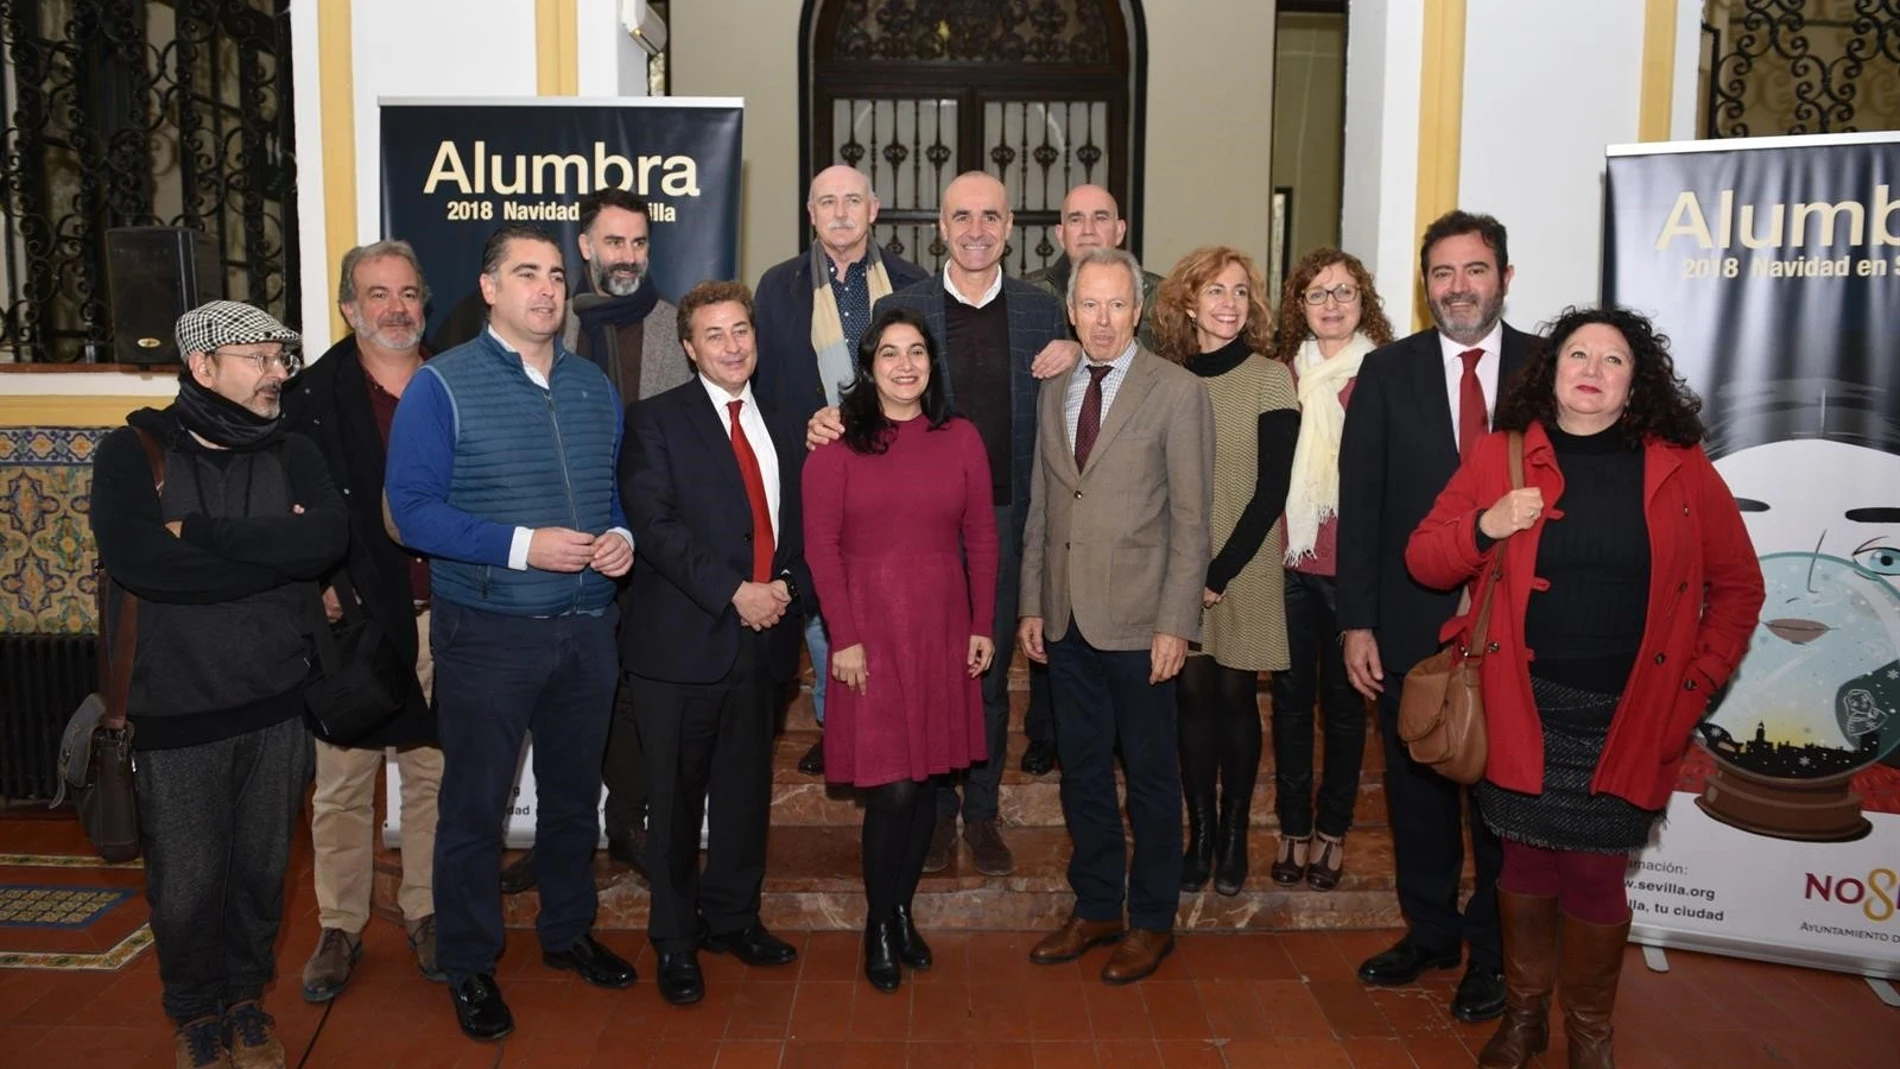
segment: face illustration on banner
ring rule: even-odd
[[[1702,731],[1718,756],[1753,773],[1795,779],[1840,777],[1886,758],[1900,748],[1900,563],[1900,455],[1841,441],[1797,439],[1759,445],[1722,457],[1715,465],[1739,501],[1762,567],[1767,596],[1746,656]]]

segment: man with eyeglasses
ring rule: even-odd
[[[285,380],[298,369],[297,335],[261,309],[215,300],[180,316],[174,332],[183,363],[177,400],[163,409],[140,409],[100,442],[94,464],[90,521],[101,561],[113,584],[138,599],[136,645],[128,701],[150,922],[159,962],[163,1010],[174,1022],[177,1066],[284,1065],[284,1051],[259,1000],[272,977],[290,843],[314,764],[310,736],[304,725],[303,688],[311,670],[312,636],[320,622],[318,579],[344,555],[349,517],[316,446],[289,430],[279,407]]]

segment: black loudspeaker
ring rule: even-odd
[[[177,319],[185,312],[204,303],[224,296],[224,278],[211,237],[201,230],[166,227],[110,228],[106,233],[108,283],[115,338],[114,351],[117,362],[139,364],[175,364],[182,361],[174,339]]]

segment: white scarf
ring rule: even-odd
[[[1292,363],[1298,378],[1298,395],[1302,413],[1285,510],[1285,564],[1292,565],[1313,554],[1320,527],[1336,513],[1339,496],[1339,451],[1345,415],[1338,393],[1359,371],[1364,357],[1375,348],[1363,332],[1358,332],[1331,358],[1322,357],[1317,340],[1310,337],[1302,343]]]

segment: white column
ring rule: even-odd
[[[1345,144],[1342,198],[1341,239],[1344,250],[1359,257],[1373,273],[1395,332],[1409,333],[1416,276],[1416,239],[1423,222],[1415,223],[1418,169],[1418,132],[1423,24],[1423,8],[1414,0],[1357,0],[1349,6]]]

